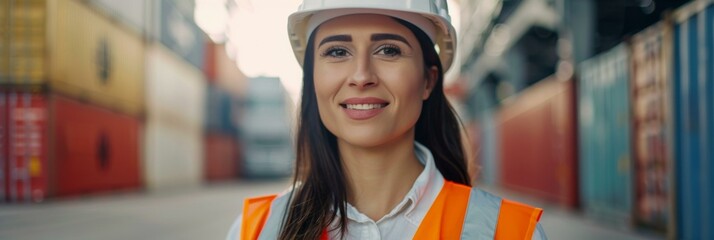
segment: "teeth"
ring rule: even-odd
[[[356,110],[368,110],[382,108],[387,105],[383,104],[346,104],[346,108]]]

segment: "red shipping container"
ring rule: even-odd
[[[239,153],[239,146],[237,140],[233,136],[226,134],[214,133],[210,133],[205,136],[204,178],[209,181],[224,180],[231,179],[237,177],[238,170]]]
[[[138,142],[140,125],[138,120],[128,116],[116,113],[61,97],[53,95],[52,107],[54,108],[54,133],[55,141],[56,195],[66,195],[115,189],[136,188],[140,186],[139,146]]]
[[[550,78],[542,81],[526,90],[511,102],[505,105],[497,115],[499,151],[501,167],[500,174],[500,181],[505,187],[525,193],[569,207],[577,207],[578,201],[577,162],[576,113],[574,80],[563,81],[556,78]]]
[[[137,119],[82,103],[54,94],[24,93],[10,93],[3,94],[8,105],[6,126],[10,141],[5,145],[9,147],[2,159],[10,159],[5,170],[8,187],[5,192],[10,201],[40,201],[48,196],[70,195],[116,189],[137,188],[141,186],[138,142],[140,126]]]

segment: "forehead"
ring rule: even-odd
[[[355,15],[340,16],[327,21],[320,25],[316,33],[316,38],[319,39],[326,36],[338,34],[346,34],[353,35],[362,33],[366,34],[377,33],[393,33],[402,35],[402,36],[411,40],[416,38],[407,27],[401,24],[391,17],[377,14],[353,14]]]

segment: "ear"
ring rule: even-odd
[[[426,87],[424,92],[423,93],[422,99],[424,100],[428,99],[431,93],[435,87],[437,83],[438,79],[438,74],[439,74],[437,66],[433,66],[428,69],[427,69],[425,73],[426,83]]]

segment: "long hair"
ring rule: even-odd
[[[284,216],[279,239],[318,239],[323,232],[335,219],[339,218],[336,229],[327,229],[331,231],[339,229],[344,237],[347,220],[346,216],[347,186],[343,167],[340,160],[336,137],[324,125],[320,118],[318,109],[314,83],[314,33],[308,39],[303,67],[303,87],[298,125],[296,152],[296,167],[293,182],[294,189],[289,193],[289,204]],[[438,76],[430,97],[424,101],[422,111],[415,127],[415,140],[426,146],[433,154],[436,166],[446,180],[471,186],[461,142],[460,125],[443,92],[443,69],[433,43],[425,33],[411,23],[395,18],[396,21],[410,29],[417,39],[423,52],[425,73],[435,65],[438,69]]]

